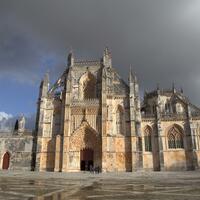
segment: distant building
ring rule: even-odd
[[[102,59],[93,61],[89,60],[83,61],[76,60],[72,52],[68,55],[68,65],[60,78],[50,88],[48,75],[47,73],[41,83],[38,104],[36,124],[36,129],[34,135],[32,149],[32,161],[28,160],[33,169],[41,171],[51,171],[74,172],[99,167],[103,172],[122,171],[151,170],[159,171],[162,170],[193,170],[200,167],[200,109],[191,103],[184,95],[182,91],[178,91],[173,87],[169,90],[163,90],[158,88],[154,91],[149,93],[145,93],[143,102],[140,102],[139,89],[139,85],[135,75],[130,69],[128,85],[121,79],[112,64],[111,54],[107,48],[104,51]],[[8,151],[11,160],[14,159],[15,150],[9,152],[9,147],[0,145],[2,162]],[[19,162],[23,163],[25,158],[21,158]],[[24,137],[21,133],[17,137]]]
[[[33,152],[33,144],[34,138],[32,134],[32,132],[25,130],[25,119],[26,118],[22,117],[20,119],[16,121],[14,130],[9,132],[0,132],[0,156],[1,160],[0,165],[1,163],[1,169],[24,170],[31,170],[32,168]]]

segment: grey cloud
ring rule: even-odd
[[[72,46],[77,57],[85,58],[97,58],[101,56],[103,48],[107,45],[111,48],[113,57],[113,62],[120,74],[126,79],[130,63],[134,68],[140,81],[142,90],[155,88],[157,83],[160,83],[160,87],[170,87],[174,81],[178,88],[182,86],[186,94],[195,103],[200,105],[199,83],[200,73],[200,2],[196,0],[189,1],[185,0],[106,0],[75,0],[71,1],[65,0],[45,0],[41,1],[37,0],[33,1],[21,0],[15,1],[1,0],[1,7],[2,11],[0,15],[4,17],[4,24],[8,18],[10,18],[9,25],[12,29],[14,35],[10,35],[11,30],[1,29],[0,41],[15,37],[15,33],[19,33],[23,40],[18,43],[10,39],[11,45],[0,47],[0,72],[6,71],[1,66],[7,66],[6,69],[9,73],[15,72],[18,66],[18,73],[23,77],[22,71],[26,68],[26,74],[29,73],[35,81],[39,77],[34,77],[38,72],[43,64],[47,67],[49,62],[44,60],[50,56],[56,57],[56,61],[51,65],[51,70],[54,75],[53,79],[65,69],[66,53]],[[13,61],[10,65],[9,56],[14,55]],[[20,42],[21,48],[18,47]]]

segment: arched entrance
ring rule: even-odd
[[[2,169],[7,170],[9,168],[10,158],[10,154],[7,152],[6,152],[3,157],[3,160]]]
[[[101,152],[101,139],[100,134],[99,134],[90,126],[86,120],[81,123],[81,124],[78,129],[74,132],[70,138],[69,151],[69,156],[68,171],[80,171],[80,170],[84,171],[89,170],[93,167],[99,167],[101,168],[102,161]]]
[[[89,171],[92,167],[93,169],[94,161],[94,153],[92,149],[88,148],[89,149],[84,149],[80,151],[80,163],[81,171]]]

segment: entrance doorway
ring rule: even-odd
[[[82,151],[81,149],[80,156],[80,165],[81,171],[89,171],[93,168],[94,162],[94,153],[92,149],[83,149]]]
[[[6,152],[3,157],[3,160],[2,169],[7,170],[9,168],[10,158],[10,154],[7,152]]]

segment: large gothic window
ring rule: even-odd
[[[151,140],[152,136],[152,133],[151,128],[147,126],[145,129],[144,134],[145,149],[145,151],[151,152],[152,150],[152,138]]]
[[[124,114],[123,110],[121,106],[118,106],[116,113],[116,128],[117,134],[123,134],[123,124]]]
[[[96,97],[96,80],[93,74],[89,72],[88,72],[82,76],[80,80],[80,97],[83,99],[91,99]]]
[[[183,135],[181,131],[176,127],[175,126],[173,127],[169,130],[168,137],[168,148],[171,149],[184,148],[183,139]]]

